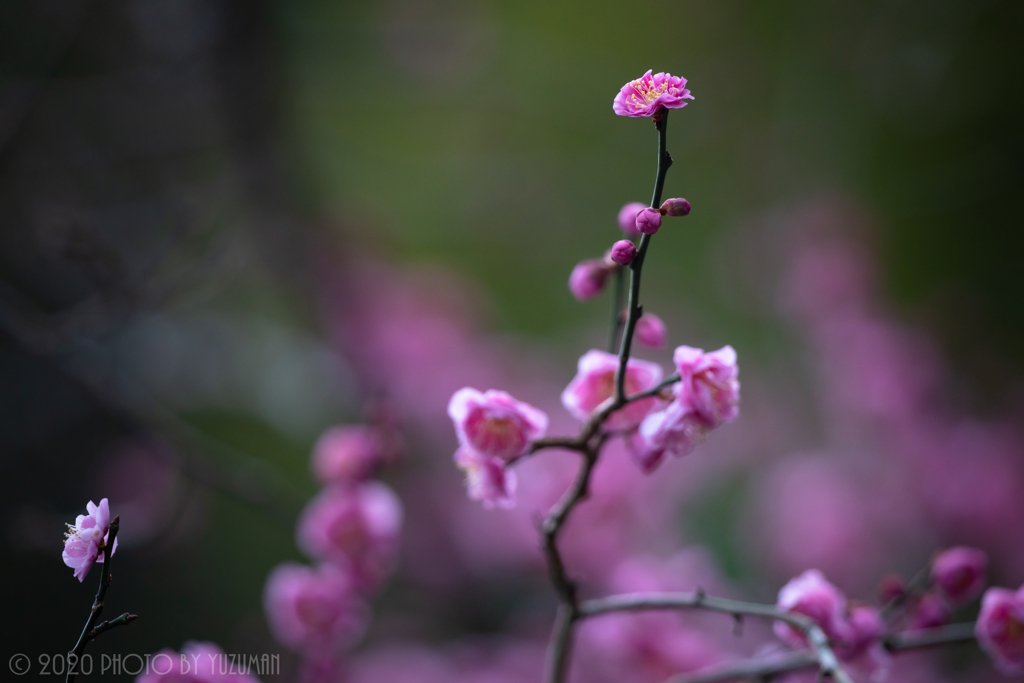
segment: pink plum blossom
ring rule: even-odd
[[[607,278],[614,266],[604,259],[589,259],[578,263],[571,272],[568,285],[570,291],[577,300],[584,301],[595,297],[603,291]]]
[[[735,351],[729,346],[707,354],[700,349],[680,345],[675,351],[674,358],[681,380],[674,388],[675,398],[664,410],[647,415],[641,424],[638,433],[628,441],[633,458],[645,472],[653,471],[667,453],[680,457],[693,451],[706,437],[710,430],[738,417],[739,386]]]
[[[470,499],[482,502],[483,506],[489,510],[495,506],[510,509],[516,505],[514,495],[517,483],[515,472],[506,467],[506,463],[499,457],[482,455],[471,449],[463,447],[457,450],[454,457],[456,465],[466,474],[467,492]]]
[[[650,207],[646,207],[636,215],[636,228],[638,232],[648,235],[653,235],[658,231],[661,225],[662,219],[661,213],[656,209]]]
[[[933,581],[947,598],[955,604],[962,604],[970,601],[982,593],[986,581],[987,555],[979,549],[961,546],[948,549],[939,554],[932,563],[931,576]]]
[[[644,418],[637,432],[628,442],[633,458],[645,473],[650,473],[660,464],[667,453],[680,458],[688,454],[704,441],[710,430],[706,423],[698,417],[691,407],[682,401],[674,400],[663,410],[651,413]]]
[[[637,254],[637,250],[634,244],[629,240],[619,240],[614,243],[609,253],[609,259],[615,263],[622,266],[626,266],[630,264]]]
[[[646,347],[658,349],[664,348],[667,342],[667,329],[665,324],[659,316],[645,312],[637,322],[634,332],[634,337],[636,341]]]
[[[932,628],[944,625],[949,622],[951,611],[950,606],[939,596],[933,593],[926,593],[917,601],[910,613],[910,628],[915,629],[923,629]]]
[[[671,198],[664,201],[660,208],[660,213],[672,217],[686,216],[690,213],[691,207],[690,203],[684,198]]]
[[[848,621],[849,629],[849,637],[847,641],[836,643],[837,655],[846,660],[855,659],[872,650],[880,650],[882,636],[886,627],[877,607],[863,605],[851,608]],[[876,658],[883,653],[875,652]]]
[[[342,482],[362,481],[371,477],[375,469],[382,461],[385,449],[382,437],[377,429],[364,425],[349,425],[330,428],[321,436],[314,447],[311,464],[314,474],[320,482],[326,485]]]
[[[635,237],[641,234],[637,229],[636,224],[636,217],[639,212],[646,208],[648,208],[646,204],[639,202],[633,202],[623,206],[619,212],[617,219],[620,227],[623,232],[631,237]]]
[[[504,391],[490,390],[482,393],[468,386],[455,392],[448,403],[448,413],[454,424],[460,445],[483,456],[496,457],[508,462],[525,453],[531,442],[544,436],[548,426],[548,417],[544,412],[528,404],[517,400]]]
[[[998,587],[989,588],[982,597],[981,609],[976,623],[975,632],[979,644],[993,659],[1000,670],[1008,674],[1024,673],[1024,585],[1016,591]]]
[[[698,417],[710,427],[717,427],[738,417],[739,391],[738,370],[736,353],[730,345],[713,352],[704,353],[702,349],[679,345],[675,350],[673,358],[681,379],[677,389],[677,399],[689,405]]]
[[[677,674],[694,672],[722,662],[725,658],[717,644],[699,630],[682,622],[677,615],[662,613],[642,614],[612,614],[589,621],[581,633],[582,645],[587,660],[595,663],[607,676],[606,680],[621,681],[625,683],[659,683]]]
[[[368,614],[365,606],[350,576],[335,566],[326,563],[315,568],[292,563],[285,563],[275,568],[268,577],[264,592],[264,606],[270,627],[277,641],[292,649],[311,656],[341,652],[363,632]]]
[[[835,641],[850,642],[852,633],[847,618],[846,608],[847,600],[843,592],[825,579],[821,572],[815,569],[810,569],[791,580],[780,590],[776,608],[786,612],[793,612],[805,615],[821,627],[826,636]],[[803,634],[789,625],[781,622],[776,622],[773,627],[776,635],[785,642],[794,647],[806,647],[807,643]]]
[[[573,416],[582,421],[588,419],[592,412],[615,393],[615,378],[619,363],[618,356],[598,350],[590,350],[579,359],[577,373],[561,395],[562,404]],[[661,367],[655,363],[630,358],[626,364],[625,391],[627,396],[651,389],[661,381],[663,374]],[[635,428],[649,412],[658,406],[660,399],[655,396],[632,402],[612,414],[605,423],[606,428],[613,430],[622,430]]]
[[[88,515],[78,515],[74,525],[67,524],[69,530],[65,534],[65,545],[62,555],[64,561],[67,566],[75,569],[74,576],[82,582],[95,562],[104,562],[104,554],[109,532],[110,517],[108,499],[103,497],[98,506],[91,501],[86,504]],[[115,538],[111,556],[117,550],[117,539]]]
[[[401,503],[393,491],[383,483],[372,481],[347,486],[337,485],[323,491],[307,505],[300,518],[297,531],[298,544],[310,557],[331,562],[351,573],[357,585],[365,591],[376,587],[391,569],[397,554],[399,537],[403,514]]]
[[[624,85],[614,99],[613,110],[618,116],[646,117],[655,115],[660,108],[672,109],[686,106],[686,99],[693,100],[694,98],[686,87],[686,79],[665,73],[652,74],[651,69],[645,75]]]
[[[247,666],[240,667],[237,656],[234,660],[214,643],[189,641],[183,645],[180,654],[168,648],[163,649],[148,659],[148,664],[140,675],[135,679],[135,683],[259,683],[259,679],[250,673]]]

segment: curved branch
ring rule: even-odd
[[[618,595],[586,601],[580,605],[580,619],[614,612],[658,610],[700,610],[717,612],[734,616],[752,616],[766,618],[785,623],[801,631],[805,635],[814,654],[815,660],[823,677],[830,677],[838,683],[853,683],[838,661],[823,631],[813,620],[800,614],[780,611],[775,606],[707,596],[702,592],[690,593],[638,593]]]

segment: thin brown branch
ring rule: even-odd
[[[716,612],[734,616],[752,616],[766,618],[785,623],[801,631],[807,639],[822,677],[829,677],[838,683],[853,683],[840,664],[821,628],[811,619],[802,615],[778,610],[775,606],[707,596],[702,592],[690,593],[642,593],[626,594],[586,601],[580,605],[580,619],[614,612],[660,610],[699,610]]]
[[[768,657],[732,662],[690,674],[681,674],[668,679],[663,683],[716,683],[747,679],[761,679],[770,678],[782,673],[817,666],[819,661],[812,653],[804,651],[796,651]],[[934,628],[903,632],[886,636],[883,640],[883,646],[892,654],[931,647],[975,641],[974,631],[975,623],[954,624]]]

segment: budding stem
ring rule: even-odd
[[[637,253],[630,265],[630,282],[628,298],[628,315],[621,343],[619,357],[619,365],[616,376],[616,404],[623,405],[626,398],[625,389],[626,366],[629,359],[632,340],[636,324],[642,312],[639,302],[640,279],[645,256],[652,235],[644,234],[640,240]],[[673,161],[666,150],[667,138],[667,126],[668,110],[663,108],[661,117],[655,117],[655,124],[659,135],[657,175],[651,205],[652,209],[660,206],[666,174]]]

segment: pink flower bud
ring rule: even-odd
[[[672,198],[664,201],[660,208],[660,212],[665,215],[673,217],[680,216],[684,216],[688,215],[691,209],[690,203],[685,198]]]
[[[646,207],[636,215],[636,227],[639,232],[644,234],[651,235],[655,234],[660,227],[662,218],[659,210],[650,207]]]
[[[972,600],[982,593],[986,581],[987,555],[979,549],[967,547],[954,547],[940,553],[932,563],[931,572],[932,579],[945,596],[954,604],[963,604]]]
[[[1024,673],[1024,585],[1015,592],[1004,588],[994,587],[987,590],[983,596],[980,611],[975,628],[975,634],[980,645],[993,659],[997,667],[1006,674]]]
[[[899,575],[895,574],[891,574],[886,576],[881,580],[879,588],[879,596],[882,603],[887,603],[901,596],[905,593],[906,589],[905,583]]]
[[[288,562],[275,568],[268,577],[264,592],[264,604],[270,628],[279,643],[307,655],[317,655],[341,651],[363,631],[367,616],[367,611],[352,581],[345,572],[329,564],[314,568]]]
[[[664,348],[667,342],[667,330],[663,321],[656,315],[649,313],[644,313],[637,322],[634,332],[634,339],[644,346],[657,349]]]
[[[637,254],[637,250],[634,244],[628,240],[619,240],[613,244],[612,248],[609,253],[610,260],[619,265],[626,266],[630,264]]]
[[[949,605],[939,596],[933,593],[925,593],[917,602],[910,615],[910,625],[912,629],[919,629],[932,628],[944,625],[948,622],[951,612]]]
[[[632,237],[638,237],[640,234],[636,226],[636,217],[638,213],[647,207],[647,205],[639,202],[633,202],[623,206],[618,215],[618,222],[621,229],[624,233]]]
[[[574,297],[579,301],[583,301],[593,298],[603,291],[607,278],[614,266],[610,264],[604,259],[590,259],[578,263],[574,268],[569,279],[569,288]]]

